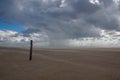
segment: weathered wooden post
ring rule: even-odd
[[[30,52],[29,59],[31,62],[32,58],[32,52],[33,44],[33,40],[31,40],[30,43]]]

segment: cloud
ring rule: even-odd
[[[77,40],[77,39],[90,37],[95,38],[101,37],[101,32],[102,30],[109,31],[115,31],[119,32],[120,28],[120,17],[119,1],[117,0],[72,0],[1,0],[0,3],[0,17],[6,19],[11,19],[15,21],[20,23],[20,24],[24,25],[25,29],[25,30],[19,33],[16,33],[17,37],[20,41],[23,39],[23,41],[27,41],[22,38],[24,38],[28,40],[31,36],[31,34],[35,36],[34,40],[36,37],[41,39],[40,36],[35,35],[37,34],[47,36],[47,39],[42,38],[44,39],[42,40],[48,40],[45,42],[49,42],[49,45],[56,45],[60,42],[63,42],[65,40]],[[22,36],[20,35],[18,34],[22,34]]]
[[[34,45],[37,45],[39,43],[40,46],[44,46],[48,44],[48,36],[44,33],[34,33],[27,35],[29,36],[24,36],[23,34],[13,31],[8,30],[2,31],[4,30],[0,30],[0,44],[3,45],[10,45],[17,46],[21,45],[21,44],[25,46],[29,46],[29,42],[30,40],[34,40]],[[3,44],[6,43],[8,44]]]
[[[106,8],[103,8],[97,12],[93,14],[86,18],[86,21],[89,23],[93,24],[97,27],[102,28],[100,29],[111,30],[118,30],[119,32],[120,28],[119,25],[120,27],[119,20],[119,14],[120,12],[118,8],[114,6],[116,5],[113,4],[112,5]]]

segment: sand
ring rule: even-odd
[[[0,80],[120,80],[120,48],[80,48],[75,49],[59,48],[53,49],[55,48],[34,48],[33,51],[33,57],[32,61],[29,61],[29,49],[27,48],[23,48],[5,47],[0,47]]]

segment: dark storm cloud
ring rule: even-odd
[[[104,7],[108,7],[113,4],[113,0],[99,0],[101,4],[102,3],[104,6]]]
[[[1,0],[0,3],[0,17],[5,17],[8,13],[10,9],[10,8],[13,4],[11,3],[14,3],[9,0]]]
[[[68,2],[70,6],[74,9],[76,13],[83,14],[90,14],[95,12],[100,9],[100,6],[92,4],[87,0],[75,0],[69,1],[71,0],[66,0],[66,2]]]
[[[104,8],[93,14],[88,17],[86,17],[86,21],[89,23],[93,24],[97,27],[100,27],[101,29],[110,30],[118,30],[119,31],[120,30],[119,17],[120,16],[119,13],[120,15],[119,8],[117,8],[113,5],[112,5],[106,8]]]
[[[88,0],[65,0],[63,4],[61,1],[61,0],[21,0],[1,0],[0,3],[0,17],[7,18],[6,17],[14,20],[22,24],[26,27],[26,30],[22,32],[25,34],[25,35],[36,32],[46,32],[50,39],[62,39],[71,38],[90,37],[99,37],[100,35],[100,30],[102,29],[111,30],[115,30],[113,29],[119,30],[119,26],[120,26],[118,22],[118,17],[115,17],[115,14],[119,16],[118,12],[119,13],[118,9],[114,6],[114,4],[112,0],[100,0],[100,5],[93,4]],[[60,5],[65,4],[65,6],[61,7],[60,6]]]

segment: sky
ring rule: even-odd
[[[29,45],[29,41],[32,39],[34,41],[34,45],[36,46],[63,47],[119,47],[120,45],[120,0],[0,0],[0,46],[25,46]]]
[[[5,21],[6,20],[1,18],[0,21],[0,30],[10,30],[20,32],[23,30],[24,30],[24,29],[23,25],[17,23],[17,22],[10,20],[10,23],[5,22]]]

